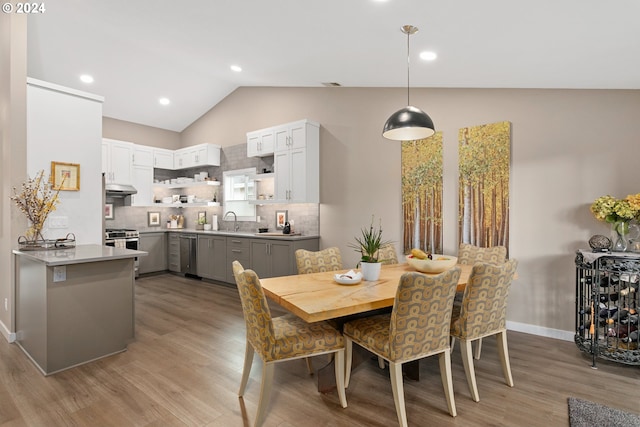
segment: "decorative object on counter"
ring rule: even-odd
[[[407,106],[392,114],[387,120],[384,126],[382,134],[385,138],[398,141],[419,140],[427,138],[431,136],[435,133],[435,127],[431,118],[422,110],[410,105],[409,92],[410,49],[409,42],[410,36],[418,32],[418,28],[411,25],[405,25],[401,27],[401,31],[407,35]]]
[[[152,227],[159,226],[160,226],[161,222],[160,216],[160,212],[148,212],[148,226]]]
[[[291,232],[291,227],[289,222],[285,222],[285,224],[283,230],[283,234],[290,234]]]
[[[42,235],[42,231],[45,222],[49,214],[56,209],[56,206],[59,202],[59,189],[54,191],[49,180],[44,180],[44,169],[36,174],[35,178],[29,178],[22,186],[22,191],[18,194],[15,187],[13,189],[13,196],[10,197],[18,207],[26,216],[30,226],[23,239],[33,246],[40,243],[44,244],[45,240]]]
[[[113,220],[114,218],[114,207],[113,203],[106,203],[105,206],[105,219],[108,220]]]
[[[608,252],[612,245],[612,241],[608,237],[601,235],[593,235],[589,240],[589,245],[594,252]]]
[[[217,231],[219,226],[218,225],[218,216],[214,214],[213,216],[212,214],[212,229],[213,231]]]
[[[198,213],[197,217],[196,230],[204,230],[204,227],[207,222],[206,219],[206,212],[203,211]]]
[[[612,225],[612,237],[613,242],[612,251],[622,252],[627,250],[629,242],[630,221],[640,219],[640,193],[633,195],[629,195],[623,199],[618,199],[608,195],[597,198],[590,207],[591,211],[598,220],[607,222]]]
[[[80,191],[80,165],[78,164],[57,162],[51,161],[51,180],[53,189],[59,191]]]
[[[276,229],[283,230],[284,230],[286,224],[288,220],[288,211],[286,210],[276,210],[275,217]]]
[[[173,215],[169,215],[170,224],[169,228],[173,228],[180,229],[184,228],[184,217],[185,216],[181,215],[171,214]]]
[[[260,227],[262,228],[258,228],[258,232],[260,233],[264,233],[268,232],[269,229],[266,227]]]
[[[354,243],[348,245],[361,254],[361,258],[358,264],[360,267],[365,281],[373,281],[378,280],[382,263],[378,258],[378,253],[381,246],[391,243],[391,241],[382,241],[382,235],[381,218],[377,230],[375,230],[373,225],[374,221],[374,216],[372,215],[371,223],[369,229],[363,228],[361,231],[361,237],[356,236]]]

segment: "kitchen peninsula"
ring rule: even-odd
[[[134,327],[134,258],[146,255],[146,252],[98,245],[79,245],[74,248],[53,250],[31,251],[13,250],[16,275],[16,319],[17,343],[45,375],[50,374],[126,350],[128,343],[135,338]]]

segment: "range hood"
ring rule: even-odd
[[[106,183],[105,186],[105,190],[106,196],[111,197],[125,197],[133,194],[137,194],[137,190],[131,185],[126,184],[122,184]]]

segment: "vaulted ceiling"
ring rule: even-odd
[[[334,82],[347,87],[407,87],[407,39],[399,27],[412,23],[421,30],[411,38],[411,87],[640,89],[640,1],[542,0],[525,2],[509,0],[376,0],[190,0],[185,2],[162,0],[58,0],[45,3],[45,12],[28,16],[28,76],[104,96],[104,116],[180,132],[240,86],[312,87]],[[436,52],[439,58],[428,63],[417,56],[427,49]],[[78,76],[89,73],[96,80],[91,84],[82,83]],[[171,100],[167,107],[158,104],[160,96]],[[242,66],[242,72],[231,71],[230,65]]]

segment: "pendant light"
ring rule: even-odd
[[[411,25],[404,25],[400,30],[407,35],[407,106],[397,111],[389,117],[384,126],[382,136],[388,139],[400,141],[417,140],[427,138],[435,133],[435,128],[432,120],[425,112],[418,108],[411,105],[409,101],[409,71],[410,59],[409,40],[410,36],[418,31],[418,28]]]

